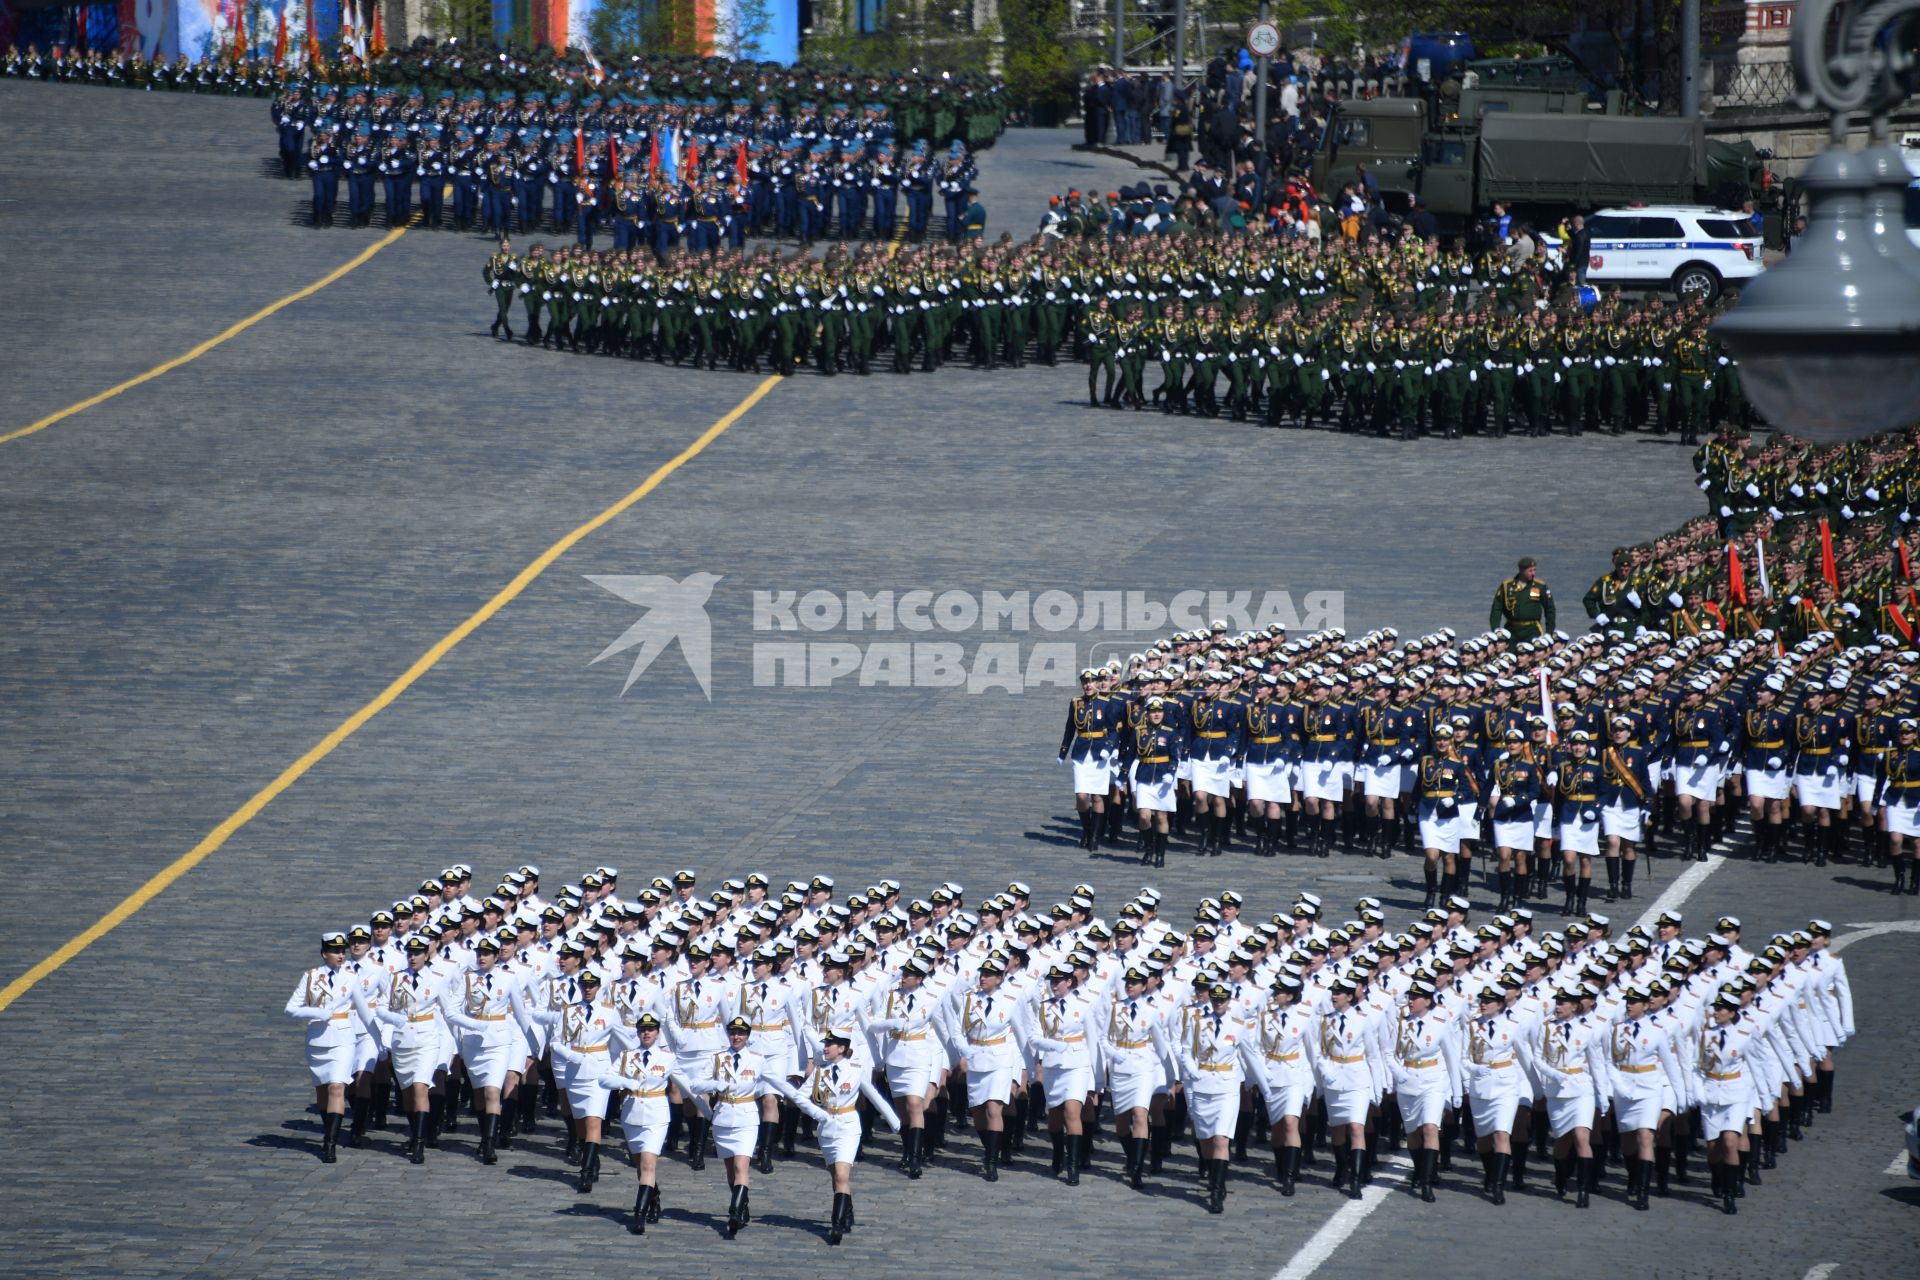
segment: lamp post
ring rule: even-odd
[[[1901,206],[1908,177],[1898,151],[1888,144],[1888,114],[1920,85],[1920,0],[1801,0],[1794,22],[1792,50],[1802,107],[1825,106],[1832,114],[1831,146],[1809,164],[1801,184],[1809,193],[1808,227],[1785,262],[1747,284],[1736,306],[1712,328],[1739,360],[1743,388],[1754,405],[1780,429],[1825,442],[1847,440],[1910,424],[1920,416],[1920,252],[1905,237]],[[1869,146],[1860,152],[1846,147],[1847,126],[1859,114],[1869,119]],[[1826,45],[1830,25],[1835,33],[1831,55]]]

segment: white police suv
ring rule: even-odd
[[[1701,206],[1649,205],[1602,210],[1587,219],[1590,242],[1587,283],[1669,289],[1684,300],[1713,301],[1725,283],[1757,276],[1762,270],[1762,237],[1746,214]]]

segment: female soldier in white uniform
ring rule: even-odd
[[[1434,1007],[1435,989],[1431,983],[1415,980],[1408,989],[1406,1002],[1394,1018],[1389,1054],[1394,1090],[1405,1126],[1407,1145],[1414,1164],[1412,1187],[1425,1202],[1433,1203],[1438,1164],[1441,1116],[1450,1107],[1457,1107],[1463,1084],[1452,1031]]]
[[[1505,1006],[1510,993],[1518,990],[1522,984],[1518,976],[1504,975],[1477,995],[1477,1014],[1465,1027],[1465,1051],[1461,1065],[1483,1165],[1483,1186],[1495,1205],[1504,1204],[1507,1169],[1513,1153],[1512,1133],[1517,1110],[1524,1097],[1531,1100],[1528,1026]]]
[[[1625,1014],[1609,1031],[1608,1046],[1613,1070],[1614,1112],[1627,1170],[1627,1200],[1634,1209],[1646,1211],[1653,1170],[1654,1139],[1670,1098],[1686,1096],[1686,1082],[1665,1028],[1649,1018],[1650,992],[1636,981],[1625,986]]]
[[[1283,971],[1272,981],[1272,997],[1259,1009],[1252,1028],[1261,1072],[1257,1082],[1262,1090],[1281,1195],[1293,1196],[1300,1162],[1301,1119],[1314,1093],[1313,1058],[1315,1047],[1313,1012],[1300,1002],[1304,983],[1292,973]]]
[[[1707,1142],[1713,1193],[1721,1197],[1723,1211],[1730,1215],[1737,1212],[1736,1197],[1739,1192],[1740,1144],[1754,1107],[1753,1092],[1744,1060],[1749,1039],[1737,1024],[1740,1014],[1740,997],[1724,992],[1715,997],[1708,1020],[1700,1032],[1694,1066],[1695,1073],[1694,1092],[1699,1100],[1701,1135]]]
[[[867,1022],[869,1032],[879,1037],[889,1091],[902,1110],[903,1172],[911,1179],[921,1178],[927,1105],[938,1088],[936,1073],[943,1064],[944,1051],[932,1026],[941,1006],[937,996],[922,986],[932,967],[917,955],[904,964],[893,987],[877,996],[880,1017]]]
[[[1365,1128],[1370,1108],[1378,1097],[1375,1082],[1375,1038],[1371,1029],[1372,1014],[1355,1004],[1356,985],[1346,977],[1335,978],[1328,990],[1328,1007],[1321,1013],[1316,1030],[1317,1052],[1313,1060],[1325,1103],[1329,1135],[1334,1148],[1335,1172],[1332,1184],[1336,1189],[1345,1187],[1354,1200],[1362,1195],[1359,1154],[1365,1143]]]
[[[1100,1022],[1091,999],[1075,989],[1073,971],[1056,964],[1047,974],[1050,993],[1038,1000],[1031,1013],[1032,1024],[1026,1041],[1041,1057],[1049,1128],[1053,1141],[1055,1174],[1065,1168],[1067,1185],[1078,1186],[1082,1135],[1081,1107],[1094,1083],[1094,1056],[1089,1034]]]
[[[614,1007],[598,1000],[602,983],[599,973],[589,968],[578,975],[579,998],[557,1010],[527,1010],[531,1017],[552,1029],[551,1049],[560,1087],[566,1091],[582,1145],[581,1170],[576,1189],[582,1194],[590,1192],[598,1175],[603,1120],[607,1112],[610,1089],[605,1081],[612,1039],[620,1033],[620,1015]],[[525,1009],[524,998],[516,998],[516,1007]]]
[[[975,988],[960,995],[949,1007],[953,1012],[955,1040],[964,1058],[973,1123],[983,1142],[983,1178],[997,1182],[999,1162],[1009,1154],[1005,1115],[1017,1079],[1024,1069],[1025,1033],[1018,996],[1003,989],[1006,961],[998,952],[990,954],[980,965]]]
[[[1541,1025],[1534,1054],[1544,1086],[1556,1171],[1556,1193],[1563,1195],[1570,1176],[1576,1187],[1576,1207],[1588,1208],[1591,1153],[1591,1131],[1597,1110],[1603,1111],[1611,1100],[1604,1031],[1579,1012],[1581,996],[1573,990],[1555,991],[1553,1017]]]
[[[620,1122],[639,1183],[630,1231],[643,1235],[647,1224],[659,1221],[658,1161],[672,1117],[671,1091],[675,1083],[675,1056],[659,1045],[661,1021],[651,1013],[642,1014],[635,1022],[635,1045],[617,1054],[604,1081],[608,1088],[624,1090]]]
[[[346,935],[339,933],[326,933],[321,940],[321,964],[305,971],[285,1006],[286,1014],[307,1024],[306,1057],[322,1116],[321,1162],[334,1163],[339,1132],[345,1111],[345,1090],[353,1076],[355,1032],[353,1024],[352,984],[341,971],[346,959]]]
[[[483,937],[475,947],[476,968],[466,971],[454,997],[455,1002],[447,1007],[448,1019],[459,1033],[460,1054],[473,1087],[474,1099],[480,1110],[480,1159],[489,1165],[497,1162],[495,1143],[505,1079],[523,1042],[511,1019],[518,986],[493,972],[500,946],[492,937]]]
[[[768,1086],[788,1097],[815,1122],[817,1139],[832,1182],[832,1205],[829,1224],[829,1243],[837,1246],[854,1225],[851,1174],[863,1137],[858,1105],[862,1096],[893,1131],[901,1132],[901,1120],[871,1080],[871,1066],[850,1056],[850,1036],[830,1030],[822,1036],[822,1053],[796,1085],[770,1080]]]
[[[1187,1094],[1189,1113],[1209,1194],[1207,1205],[1209,1213],[1223,1213],[1229,1164],[1229,1146],[1237,1125],[1242,1084],[1251,1065],[1255,1040],[1247,1023],[1234,1012],[1232,990],[1223,983],[1216,983],[1208,989],[1208,1008],[1190,1017],[1176,1051],[1180,1076]]]
[[[727,1231],[729,1238],[751,1222],[749,1198],[750,1164],[758,1129],[760,1098],[772,1085],[766,1073],[764,1060],[749,1046],[752,1025],[737,1015],[725,1025],[728,1047],[713,1053],[701,1072],[687,1077],[692,1093],[710,1095],[713,1141],[725,1166],[730,1195]]]
[[[415,936],[404,945],[408,968],[393,979],[387,998],[378,1007],[368,1006],[367,1013],[387,1028],[394,1078],[400,1089],[409,1124],[409,1138],[403,1151],[411,1163],[423,1164],[430,1089],[451,1032],[439,1003],[447,984],[429,968],[431,946],[425,938]]]
[[[1116,1128],[1125,1153],[1127,1178],[1134,1189],[1141,1188],[1148,1150],[1149,1112],[1156,1091],[1165,1086],[1163,1061],[1170,1051],[1162,1035],[1160,1011],[1146,998],[1147,976],[1140,968],[1129,968],[1122,977],[1122,993],[1111,1002],[1101,1030],[1100,1052]]]

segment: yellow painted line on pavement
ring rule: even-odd
[[[400,675],[246,802],[190,850],[152,877],[100,919],[0,990],[0,1011],[125,921],[222,846],[263,811],[274,800],[405,692],[467,637],[517,597],[564,553],[648,496],[659,485],[731,427],[783,380],[776,374],[763,380],[739,403],[681,451],[650,474],[640,486],[551,545],[481,607],[443,637]]]
[[[283,309],[322,290],[364,264],[403,235],[419,219],[416,213],[409,223],[393,230],[344,264],[296,292],[286,295],[177,357],[162,363],[134,377],[24,427],[0,436],[0,445],[30,436],[195,360],[242,332]]]

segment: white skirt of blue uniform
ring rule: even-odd
[[[628,1153],[659,1155],[663,1150],[671,1118],[670,1096],[641,1097],[630,1092],[624,1096],[621,1112],[621,1125]]]
[[[1842,775],[1836,770],[1831,773],[1822,768],[1812,772],[1803,771],[1795,773],[1794,786],[1799,802],[1803,807],[1836,810],[1840,807],[1842,791],[1841,783]],[[1830,761],[1832,757],[1821,758]]]
[[[1293,797],[1289,779],[1290,768],[1287,762],[1277,760],[1262,764],[1250,763],[1247,767],[1247,792],[1249,800],[1273,803],[1289,803]]]
[[[1529,851],[1534,847],[1534,824],[1531,816],[1523,811],[1518,818],[1511,820],[1501,820],[1496,818],[1493,825],[1495,847]]]
[[[1676,794],[1698,799],[1714,800],[1717,796],[1721,770],[1709,760],[1705,763],[1696,763],[1696,754],[1687,754],[1674,761],[1674,783]]]
[[[1097,755],[1086,760],[1072,759],[1073,789],[1076,794],[1106,795],[1110,788],[1113,777],[1113,769],[1106,757]]]
[[[1444,1067],[1400,1071],[1395,1078],[1395,1094],[1399,1104],[1404,1126],[1409,1131],[1417,1126],[1438,1125],[1449,1100],[1450,1084]]]
[[[1236,1128],[1242,1092],[1236,1088],[1226,1092],[1201,1094],[1189,1090],[1187,1096],[1189,1117],[1195,1138],[1203,1140],[1218,1137],[1233,1137]]]
[[[1920,803],[1899,802],[1887,806],[1885,810],[1888,830],[1893,833],[1905,837],[1913,837],[1920,836]]]
[[[1783,765],[1779,768],[1744,769],[1745,788],[1749,795],[1763,798],[1784,800],[1788,797],[1792,782]]]
[[[1561,852],[1591,856],[1599,854],[1600,825],[1597,809],[1573,810],[1574,815],[1572,821],[1561,821],[1558,825],[1558,839]],[[1595,816],[1590,820],[1582,816],[1586,812],[1594,812]]]
[[[1324,761],[1306,760],[1301,763],[1302,772],[1301,787],[1307,798],[1318,800],[1340,800],[1344,798],[1345,789],[1341,766],[1338,761]]]
[[[1632,842],[1641,841],[1644,812],[1640,806],[1622,799],[1615,799],[1601,809],[1602,831],[1604,835]]]
[[[1169,774],[1154,782],[1133,782],[1133,792],[1136,806],[1143,811],[1170,812],[1176,808],[1176,778]]]
[[[1158,1054],[1149,1050],[1117,1052],[1109,1060],[1107,1066],[1107,1084],[1112,1108],[1116,1115],[1131,1110],[1147,1108],[1165,1080]]]
[[[1417,811],[1419,835],[1422,849],[1434,849],[1447,854],[1458,854],[1462,839],[1471,839],[1474,832],[1474,825],[1465,806],[1456,804],[1450,815],[1443,815],[1437,802],[1430,800],[1421,800]]]
[[[308,1044],[306,1051],[307,1063],[315,1086],[349,1084],[355,1075],[355,1045],[350,1039],[346,1044],[328,1046]]]
[[[1485,1071],[1477,1079],[1469,1081],[1466,1093],[1470,1106],[1475,1134],[1483,1137],[1496,1132],[1511,1133],[1521,1098],[1521,1087],[1530,1087],[1516,1062],[1513,1066]]]
[[[1864,806],[1871,806],[1874,802],[1878,787],[1878,778],[1871,772],[1857,772],[1852,775],[1852,783],[1855,797],[1858,803]]]
[[[1202,758],[1194,760],[1193,785],[1195,790],[1203,794],[1225,797],[1231,793],[1231,761],[1225,757],[1215,758]]]
[[[1378,798],[1397,798],[1403,790],[1403,768],[1398,762],[1390,760],[1385,764],[1363,762],[1361,766],[1360,782],[1366,796]]]

